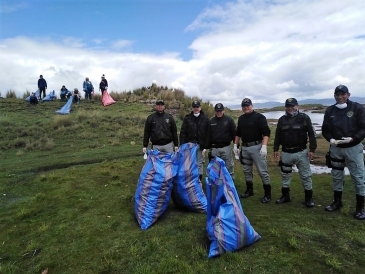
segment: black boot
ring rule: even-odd
[[[313,200],[312,196],[313,192],[312,190],[305,190],[305,205],[308,207],[314,207],[315,205],[313,201]]]
[[[331,212],[338,210],[343,206],[342,201],[342,191],[334,191],[334,200],[332,204],[330,205],[325,207],[325,210]]]
[[[278,204],[286,203],[291,201],[289,194],[290,190],[290,188],[286,188],[282,187],[282,196],[275,202]]]
[[[267,185],[263,185],[264,191],[264,196],[261,200],[262,203],[269,203],[271,200],[271,185],[269,184]]]
[[[356,195],[356,210],[354,214],[354,218],[358,220],[365,220],[364,203],[364,196]]]
[[[201,183],[202,179],[202,174],[200,174],[199,176],[199,180]]]
[[[244,194],[241,195],[242,198],[247,198],[254,195],[253,188],[253,183],[251,182],[246,182],[246,186],[247,188]]]

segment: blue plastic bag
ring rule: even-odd
[[[231,176],[228,171],[223,160],[218,157],[214,157],[208,165],[207,170],[206,186],[207,190],[207,224],[206,228],[208,236],[211,242],[210,245],[208,257],[211,258],[228,252],[232,252],[249,245],[262,238],[254,229],[247,218],[244,214],[236,189]]]

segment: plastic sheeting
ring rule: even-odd
[[[201,184],[199,180],[199,173],[197,163],[197,158],[196,153],[199,145],[192,143],[187,143],[182,145],[181,145],[177,153],[176,158],[178,168],[176,177],[174,179],[172,194],[172,199],[174,203],[177,208],[195,212],[206,213],[207,209],[207,200],[202,188]]]
[[[135,195],[135,215],[140,227],[144,230],[149,228],[165,211],[169,203],[172,187],[172,182],[177,170],[177,166],[174,162],[174,154],[170,153],[162,153],[157,150],[148,150],[148,157],[143,167],[139,178]]]
[[[73,100],[73,96],[70,96],[70,97],[64,106],[60,109],[55,112],[58,114],[70,114],[71,110],[71,108]]]
[[[208,203],[207,206],[207,224],[206,228],[208,236],[211,242],[208,256],[209,258],[217,256],[227,252],[232,252],[249,245],[262,238],[254,229],[247,218],[244,214],[236,189],[231,176],[228,171],[223,160],[218,157],[214,157],[208,165],[207,170],[208,177],[206,178],[207,196]]]
[[[102,102],[103,106],[107,106],[115,103],[115,102],[112,97],[111,97],[107,91],[106,89],[103,93],[102,98]]]
[[[42,100],[43,101],[51,101],[55,99],[56,99],[55,91],[54,90],[50,92],[49,93],[49,94],[45,96]]]
[[[39,101],[40,99],[40,93],[38,89],[35,93],[36,96]],[[25,100],[28,102],[30,102],[30,99],[31,95],[29,95]]]

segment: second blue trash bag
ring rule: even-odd
[[[185,143],[180,146],[176,154],[176,160],[178,168],[176,177],[174,179],[172,194],[172,199],[176,207],[184,210],[202,213],[206,213],[207,205],[207,200],[202,188],[202,186],[199,180],[199,173],[198,169],[196,153],[197,153],[198,145],[194,143]]]
[[[206,186],[207,190],[207,226],[206,228],[208,236],[211,242],[208,256],[209,258],[217,256],[227,252],[232,252],[258,241],[261,237],[254,229],[251,225],[248,219],[244,214],[235,186],[223,160],[218,157],[214,157],[208,165],[207,170]]]

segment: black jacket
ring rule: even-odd
[[[233,119],[230,117],[223,114],[224,115],[221,117],[214,116],[210,121],[210,137],[209,148],[213,147],[218,148],[224,147],[230,145],[231,142],[234,141],[236,133],[236,127]]]
[[[242,114],[238,120],[236,136],[241,137],[242,143],[258,141],[262,140],[264,136],[270,137],[271,131],[269,127],[265,116],[257,112],[253,111],[249,114]]]
[[[178,142],[177,129],[175,121],[172,115],[165,112],[160,113],[156,112],[150,115],[149,115],[145,123],[143,143],[143,147],[147,147],[150,139],[153,145],[165,145],[173,141],[174,146],[178,146]]]
[[[99,85],[99,89],[102,91],[103,91],[107,88],[105,87],[108,87],[108,83],[106,79],[102,79]]]
[[[192,111],[190,114],[186,115],[183,121],[182,126],[180,132],[180,144],[182,144],[190,142],[199,144],[201,150],[209,148],[210,123],[210,120],[201,109],[199,117],[195,117]]]
[[[279,118],[275,134],[274,147],[274,152],[279,150],[279,146],[286,147],[299,147],[303,149],[305,148],[309,137],[309,148],[311,152],[315,152],[317,145],[315,134],[310,117],[307,114],[299,112],[296,116],[292,117],[285,115]]]
[[[339,140],[343,137],[352,137],[353,142],[345,144],[340,144],[336,146],[342,148],[355,146],[361,142],[365,137],[365,110],[363,106],[358,103],[348,100],[347,101],[347,107],[344,109],[340,109],[333,105],[327,108],[324,116],[324,120],[322,126],[322,134],[324,138],[328,141],[331,139]]]
[[[47,83],[45,79],[44,78],[40,78],[39,80],[38,78],[38,88],[47,88]]]

